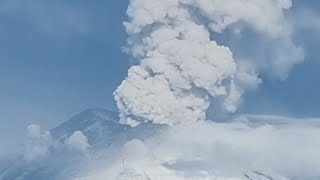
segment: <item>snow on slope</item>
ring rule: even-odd
[[[136,138],[142,139],[149,137],[163,126],[146,124],[132,128],[127,125],[119,124],[117,114],[111,111],[100,109],[89,109],[80,113],[69,120],[50,131],[53,141],[49,148],[49,152],[46,157],[42,157],[29,162],[25,160],[23,156],[19,157],[18,160],[14,161],[14,164],[2,172],[0,175],[0,180],[11,180],[15,179],[24,180],[49,180],[69,178],[73,179],[80,170],[87,163],[93,159],[106,158],[103,156],[110,156],[106,153],[111,153],[112,151],[116,151],[115,148],[126,142]],[[83,154],[70,150],[65,143],[75,132],[81,132],[86,136],[91,147],[88,154]],[[108,148],[110,150],[104,150]]]
[[[319,128],[311,126],[292,126],[272,125],[273,120],[265,124],[263,123],[252,127],[250,123],[256,123],[256,118],[246,116],[246,122],[237,121],[233,123],[220,123],[206,122],[180,127],[171,127],[164,125],[144,124],[134,127],[120,124],[115,113],[102,109],[89,109],[75,116],[68,121],[50,131],[53,140],[48,149],[48,153],[44,156],[28,161],[21,156],[0,174],[0,180],[97,180],[289,180],[276,174],[283,174],[293,180],[313,180],[319,178],[320,170],[320,161],[316,158],[320,148],[320,144],[313,140],[320,137]],[[84,138],[88,144],[87,150],[77,151],[69,147],[71,142],[77,141],[77,138],[70,138],[76,133],[82,142]],[[240,119],[244,120],[243,115]]]

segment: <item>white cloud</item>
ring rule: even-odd
[[[64,154],[70,156],[78,154],[87,155],[89,148],[91,147],[86,136],[80,131],[75,131],[71,136],[66,138],[63,142],[60,140],[54,139],[49,131],[41,129],[40,125],[30,125],[27,129],[27,133],[24,145],[24,150],[23,155],[24,159],[28,162],[39,161],[45,160],[50,157],[55,156],[57,152],[61,155]]]
[[[80,131],[76,131],[65,141],[65,145],[70,149],[73,151],[78,151],[82,153],[86,153],[87,151],[90,147],[89,143],[88,145],[88,140],[86,136]]]
[[[49,131],[42,130],[40,126],[38,125],[29,125],[27,129],[27,133],[25,142],[24,147],[24,154],[23,154],[26,161],[32,161],[40,159],[47,156],[50,152],[50,148],[52,145],[52,139],[51,135]]]
[[[254,179],[268,179],[264,176],[272,177],[277,180],[314,179],[320,178],[320,160],[317,158],[320,150],[320,143],[314,140],[320,138],[320,129],[308,120],[303,123],[303,119],[296,119],[281,117],[257,116],[251,116],[245,123],[236,121],[232,123],[217,124],[209,121],[180,126],[172,127],[142,141],[138,139],[132,140],[117,148],[122,150],[112,156],[117,159],[106,159],[99,168],[95,168],[80,179],[85,180],[101,180],[106,178],[118,180],[122,179],[145,180],[151,179],[156,180],[168,179],[173,180],[205,180],[209,179],[238,180],[244,180],[246,175]],[[283,124],[272,124],[278,120]],[[320,124],[320,120],[314,119],[313,121]],[[255,122],[255,126],[251,126],[251,121]],[[265,124],[266,120],[269,120],[269,124]],[[300,125],[295,124],[299,121]],[[108,152],[108,148],[104,151]],[[256,123],[262,121],[260,124]]]

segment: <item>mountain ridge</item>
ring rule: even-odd
[[[58,180],[62,179],[67,180],[76,179],[82,170],[87,168],[92,160],[96,160],[103,159],[107,157],[112,159],[113,154],[118,153],[120,147],[135,139],[142,142],[150,138],[162,130],[169,128],[167,125],[158,125],[149,123],[141,124],[135,127],[132,127],[128,125],[120,124],[117,113],[112,111],[100,108],[96,108],[92,109],[88,109],[77,114],[65,122],[54,128],[49,131],[53,139],[53,142],[48,149],[48,155],[30,162],[26,161],[21,157],[15,160],[13,164],[4,170],[0,175],[0,180]],[[65,144],[68,140],[76,132],[80,132],[87,138],[87,142],[90,147],[88,150],[91,155],[90,156],[70,150]],[[269,176],[263,173],[251,171],[249,172],[243,173],[241,180],[288,180],[285,178],[281,178],[277,176]],[[176,167],[181,170],[186,167],[199,164],[198,160],[192,160],[190,161],[178,161],[172,164],[162,164],[160,169],[167,168],[165,172],[174,171]],[[137,177],[144,177],[144,180],[149,180],[147,174],[136,174]],[[118,178],[124,177],[124,180],[128,180],[128,174]]]

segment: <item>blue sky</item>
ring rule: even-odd
[[[9,143],[13,141],[5,139],[6,134],[21,140],[27,124],[38,123],[45,127],[50,128],[66,120],[71,116],[87,108],[100,107],[115,109],[113,102],[112,92],[125,76],[129,65],[128,57],[120,51],[125,42],[126,36],[121,22],[125,19],[125,12],[127,5],[126,1],[119,2],[113,1],[97,1],[93,3],[86,1],[54,1],[56,2],[29,0],[25,4],[15,0],[13,1],[0,1],[0,22],[1,26],[0,33],[0,82],[1,86],[0,95],[0,141]]]
[[[7,135],[20,140],[28,123],[37,123],[47,128],[51,128],[67,119],[76,113],[88,108],[101,107],[111,109],[115,109],[112,93],[116,87],[126,75],[129,64],[129,57],[122,52],[121,47],[125,44],[126,34],[121,24],[126,19],[125,12],[128,4],[128,0],[116,1],[95,1],[75,0],[67,1],[59,0],[54,2],[39,0],[0,0],[0,61],[0,142],[5,142],[9,147],[14,146],[15,141],[6,139]],[[250,92],[245,96],[245,101],[238,112],[242,113],[275,114],[305,117],[315,117],[320,116],[320,84],[318,79],[320,76],[318,54],[320,36],[310,30],[301,30],[295,39],[305,46],[306,56],[305,63],[295,67],[286,81],[281,81],[262,76],[264,82],[257,90]],[[315,11],[320,10],[320,1],[314,1],[304,2],[300,0],[295,2],[297,6],[311,8]]]

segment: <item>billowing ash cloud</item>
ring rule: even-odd
[[[137,60],[136,64],[129,69],[128,76],[117,89],[114,94],[120,113],[121,122],[134,125],[144,122],[149,122],[173,125],[198,121],[206,119],[206,112],[211,102],[215,103],[220,102],[219,106],[228,112],[235,112],[240,102],[242,95],[246,89],[255,88],[261,81],[258,76],[259,71],[266,70],[279,77],[285,78],[292,66],[303,60],[303,51],[293,43],[291,38],[293,31],[291,25],[287,23],[284,14],[292,5],[291,0],[249,0],[245,1],[239,0],[163,0],[159,1],[141,0],[131,0],[127,12],[129,20],[125,25],[129,37],[127,51]],[[243,27],[248,27],[266,39],[276,41],[278,45],[273,51],[274,55],[272,59],[261,60],[251,59],[235,59],[231,49],[216,42],[215,37],[227,30],[231,30],[240,34]]]

